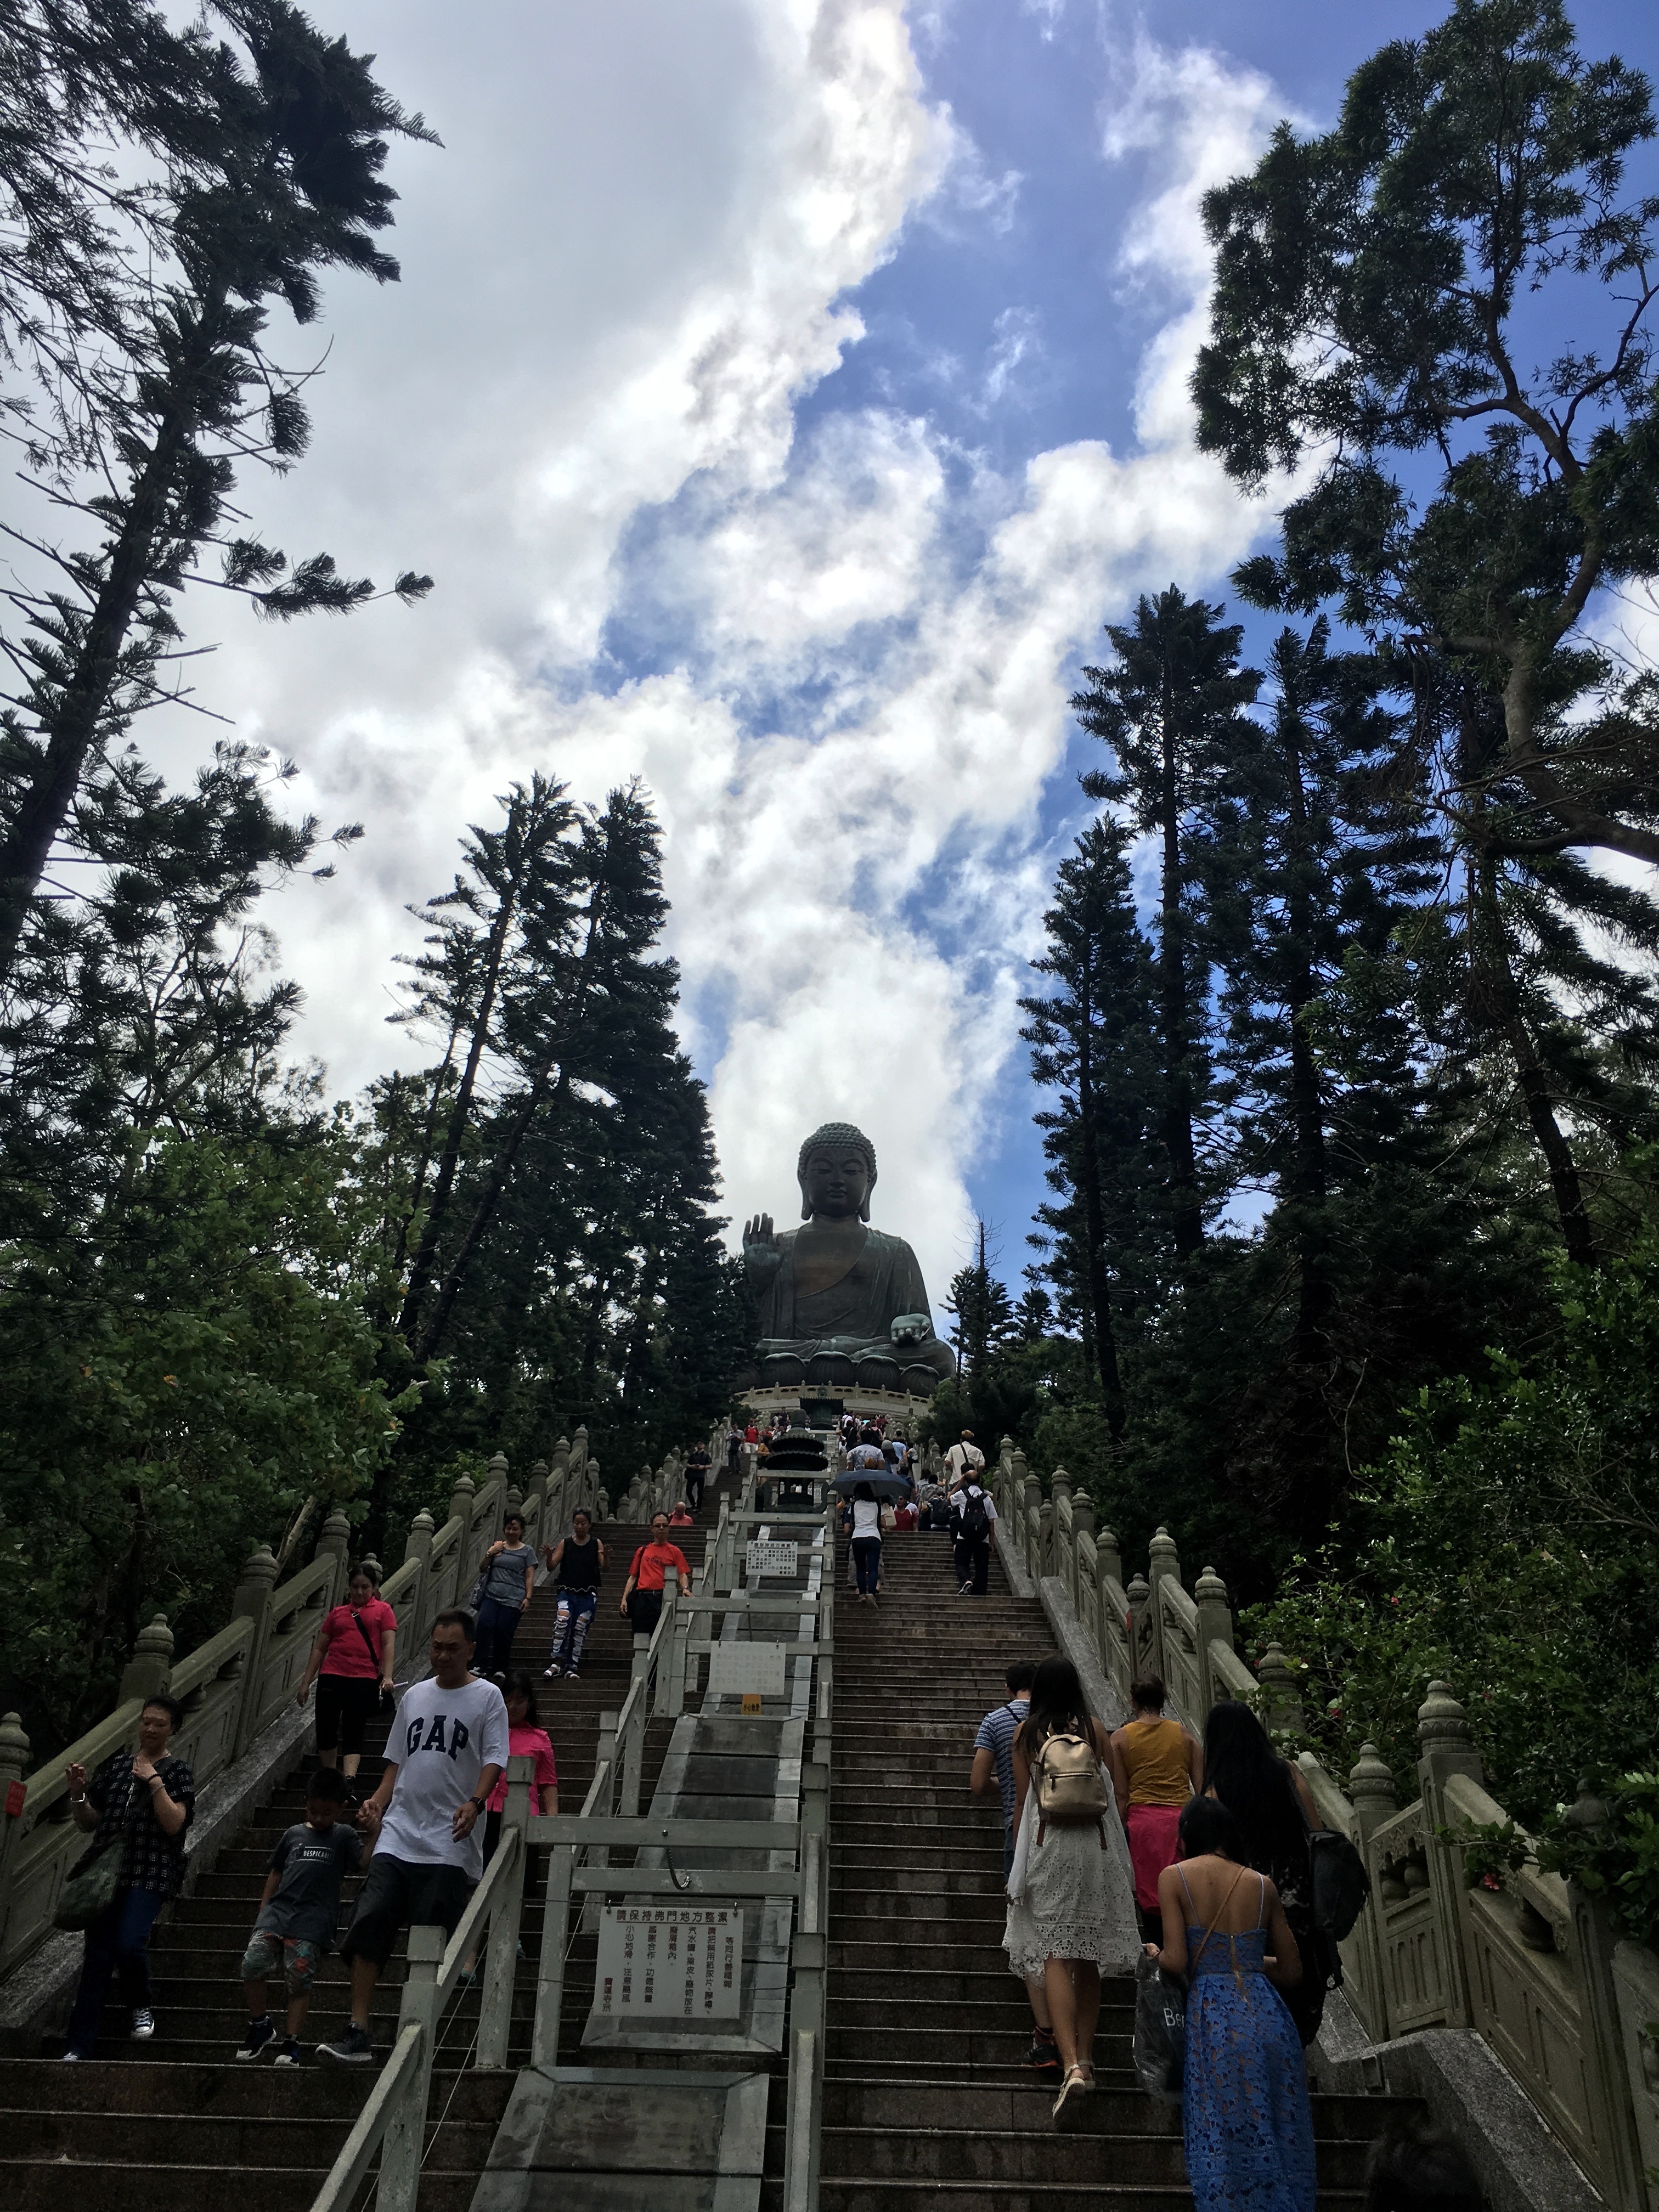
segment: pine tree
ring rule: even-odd
[[[1135,827],[1158,836],[1160,864],[1157,963],[1159,1036],[1163,1064],[1162,1139],[1167,1162],[1169,1206],[1176,1255],[1185,1260],[1198,1251],[1204,1237],[1204,1193],[1193,1126],[1205,1103],[1208,1080],[1206,1003],[1207,967],[1197,904],[1192,817],[1206,805],[1213,787],[1218,759],[1260,679],[1237,665],[1242,629],[1221,625],[1222,608],[1188,599],[1173,584],[1154,602],[1142,596],[1132,627],[1108,626],[1107,635],[1118,658],[1109,668],[1085,668],[1089,687],[1071,702],[1082,726],[1112,748],[1114,769],[1084,777],[1084,788],[1094,798],[1129,804]]]
[[[986,1224],[978,1222],[975,1260],[952,1277],[945,1307],[954,1318],[951,1337],[963,1380],[969,1384],[984,1378],[994,1361],[1014,1340],[1018,1331],[1012,1302],[1006,1286],[991,1268]]]
[[[1124,1395],[1114,1311],[1114,1289],[1128,1304],[1145,1292],[1159,1267],[1164,1238],[1153,1200],[1156,1187],[1169,1176],[1161,1091],[1154,957],[1138,926],[1126,854],[1127,831],[1108,817],[1087,828],[1058,869],[1054,904],[1044,916],[1048,950],[1031,965],[1054,987],[1048,994],[1020,1000],[1034,1081],[1060,1094],[1057,1105],[1037,1112],[1050,1185],[1060,1201],[1038,1209],[1048,1278],[1069,1290],[1080,1322],[1085,1365],[1095,1381],[1115,1435],[1124,1425]]]
[[[343,40],[327,40],[286,0],[220,0],[216,12],[240,44],[201,42],[196,56],[195,142],[166,148],[158,195],[172,259],[156,270],[96,394],[82,452],[88,471],[49,487],[56,512],[81,514],[97,534],[93,548],[72,550],[15,533],[57,581],[11,593],[26,615],[22,635],[4,642],[22,683],[0,726],[0,982],[10,975],[49,856],[108,751],[141,712],[175,695],[167,665],[179,657],[178,597],[189,584],[214,582],[276,619],[312,611],[346,611],[374,595],[371,582],[340,577],[330,556],[314,554],[289,571],[286,556],[237,531],[231,501],[238,468],[256,461],[283,471],[303,454],[309,431],[296,381],[270,360],[263,343],[268,301],[279,300],[301,325],[318,313],[319,274],[337,265],[394,280],[398,265],[374,240],[390,221],[393,193],[381,179],[388,133],[429,138],[425,125],[392,103]],[[407,572],[393,587],[402,599],[418,598],[431,580]],[[205,578],[197,566],[205,546],[221,550],[220,575]]]
[[[1626,161],[1655,131],[1648,80],[1614,58],[1590,64],[1578,53],[1561,0],[1463,0],[1423,39],[1390,43],[1352,75],[1335,130],[1301,142],[1284,123],[1256,169],[1207,195],[1204,219],[1217,256],[1210,337],[1194,370],[1200,442],[1246,485],[1319,454],[1316,483],[1284,511],[1284,553],[1247,562],[1235,581],[1255,605],[1310,612],[1328,600],[1369,637],[1474,675],[1502,705],[1502,739],[1485,772],[1522,795],[1516,850],[1544,853],[1592,844],[1659,861],[1659,728],[1624,698],[1582,635],[1600,596],[1623,579],[1659,570],[1659,387],[1654,381],[1651,311],[1659,290],[1659,198],[1625,195]],[[1605,710],[1567,723],[1552,716],[1564,673],[1589,665],[1602,682]],[[1526,367],[1540,315],[1572,342],[1536,371]],[[1445,793],[1454,817],[1468,813],[1468,787]]]
[[[1318,1049],[1321,1007],[1351,957],[1377,963],[1388,955],[1393,931],[1437,885],[1439,847],[1425,828],[1426,795],[1397,748],[1397,720],[1379,703],[1387,673],[1372,655],[1331,653],[1328,625],[1320,618],[1305,639],[1287,629],[1275,640],[1267,669],[1273,709],[1266,721],[1241,725],[1212,803],[1204,865],[1208,882],[1211,951],[1224,977],[1220,1003],[1225,1030],[1216,1054],[1226,1074],[1218,1091],[1231,1133],[1231,1180],[1236,1187],[1271,1189],[1276,1200],[1269,1231],[1295,1252],[1298,1279],[1292,1358],[1305,1367],[1322,1361],[1332,1292],[1328,1265],[1334,1192],[1376,1165],[1381,1133],[1367,1127],[1382,1097],[1407,1104],[1415,1087],[1410,1024],[1375,1004],[1359,1062],[1340,1070]],[[1399,1141],[1399,1117],[1384,1112],[1385,1143]]]

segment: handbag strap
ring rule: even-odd
[[[381,1663],[380,1656],[360,1613],[355,1611],[351,1613],[353,1620],[378,1671]]]

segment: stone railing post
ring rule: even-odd
[[[504,1503],[507,1487],[509,1464],[507,1455],[499,1449],[491,1456],[487,1467],[487,1483],[497,1491],[496,1508],[498,1515]]]
[[[1217,1680],[1212,1655],[1212,1642],[1219,1641],[1231,1650],[1233,1643],[1234,1626],[1228,1593],[1224,1583],[1212,1567],[1206,1567],[1195,1584],[1193,1592],[1196,1613],[1196,1635],[1201,1694],[1206,1714],[1222,1693]],[[1196,1717],[1201,1729],[1202,1716]]]
[[[1049,1485],[1049,1540],[1047,1548],[1048,1571],[1060,1579],[1075,1611],[1075,1563],[1073,1551],[1073,1495],[1070,1476],[1062,1468],[1054,1468]]]
[[[506,1490],[502,1505],[502,1518],[517,1512],[522,1517],[524,1502],[522,1494],[516,1485],[509,1483]]]
[[[405,1646],[419,1646],[428,1632],[430,1613],[437,1608],[429,1607],[431,1573],[430,1559],[436,1528],[431,1511],[422,1508],[412,1519],[405,1545],[404,1561],[416,1560],[419,1565],[418,1578],[410,1605],[407,1627],[404,1632]]]
[[[1024,1499],[1020,1518],[1020,1548],[1029,1573],[1035,1578],[1044,1573],[1042,1519],[1043,1504],[1040,1480],[1028,1472],[1020,1480],[1021,1455],[1015,1453],[1017,1493]]]
[[[1381,1757],[1374,1742],[1362,1742],[1358,1760],[1350,1772],[1348,1792],[1363,1844],[1368,1844],[1372,1832],[1398,1811],[1398,1794],[1392,1773]]]
[[[1580,2009],[1593,2127],[1603,2159],[1597,2178],[1610,2203],[1638,2206],[1653,2202],[1644,2185],[1644,2160],[1630,2085],[1613,1961],[1619,1938],[1606,1899],[1590,1897],[1571,1881],[1567,1886],[1581,2000]],[[1586,1778],[1579,1781],[1577,1799],[1565,1817],[1574,1826],[1590,1832],[1607,1825],[1607,1811]]]
[[[1178,1584],[1181,1572],[1177,1547],[1167,1528],[1159,1526],[1149,1546],[1148,1582],[1150,1589],[1150,1617],[1152,1631],[1152,1650],[1157,1669],[1167,1682],[1170,1673],[1165,1662],[1163,1622],[1158,1584],[1166,1576],[1173,1576]]]
[[[1085,1619],[1085,1612],[1092,1606],[1098,1571],[1097,1554],[1095,1550],[1094,1505],[1086,1490],[1074,1492],[1072,1503],[1073,1538],[1071,1564],[1073,1607],[1090,1638],[1098,1646],[1097,1623],[1094,1618]],[[1094,1573],[1085,1575],[1084,1565],[1085,1556],[1090,1556]],[[1088,1553],[1084,1550],[1086,1539]]]
[[[132,1656],[123,1671],[118,1691],[117,1704],[167,1692],[170,1682],[174,1638],[164,1615],[158,1614],[137,1632]]]
[[[271,1599],[281,1568],[268,1546],[261,1545],[248,1558],[233,1601],[232,1619],[248,1619],[252,1626],[240,1685],[240,1693],[235,1729],[234,1757],[240,1759],[257,1732],[260,1717],[264,1657],[271,1621]]]
[[[316,1548],[316,1556],[330,1556],[335,1562],[333,1578],[325,1597],[324,1611],[343,1600],[347,1589],[347,1573],[350,1560],[350,1523],[343,1510],[337,1507],[325,1520]]]
[[[578,1504],[586,1505],[591,1510],[594,1501],[588,1486],[591,1480],[591,1465],[589,1456],[589,1435],[586,1424],[578,1425],[571,1440],[569,1466],[578,1485],[577,1490],[568,1501],[568,1509],[572,1513]]]
[[[13,1897],[12,1865],[24,1825],[12,1812],[9,1801],[14,1789],[21,1792],[25,1778],[30,1772],[31,1745],[18,1713],[12,1711],[0,1717],[0,1956],[6,1953],[8,1927]]]
[[[1158,1639],[1151,1612],[1152,1600],[1151,1586],[1145,1577],[1137,1573],[1127,1584],[1126,1593],[1128,1605],[1127,1635],[1131,1680],[1143,1678],[1149,1671],[1158,1671]]]
[[[1256,1671],[1262,1694],[1261,1717],[1264,1726],[1271,1732],[1300,1735],[1306,1733],[1305,1718],[1297,1692],[1295,1674],[1281,1648],[1276,1643],[1267,1647]]]
[[[470,1475],[464,1474],[458,1478],[453,1489],[447,1517],[462,1520],[465,1530],[470,1528],[471,1513],[477,1493],[477,1487]],[[465,1534],[462,1548],[465,1553]]]
[[[1463,1710],[1445,1682],[1434,1680],[1419,1712],[1419,1772],[1422,1785],[1423,1835],[1443,1964],[1448,2026],[1462,2027],[1474,2025],[1463,1936],[1466,1906],[1460,1850],[1440,1839],[1439,1830],[1454,1825],[1444,1800],[1445,1785],[1456,1774],[1484,1784],[1483,1767]]]
[[[1392,1773],[1372,1742],[1365,1741],[1348,1778],[1348,1793],[1354,1809],[1357,1841],[1372,1882],[1372,1894],[1348,1941],[1349,1958],[1357,1951],[1359,1965],[1357,1975],[1349,1965],[1349,1979],[1358,1985],[1350,1991],[1374,2043],[1380,2043],[1390,2038],[1390,1989],[1382,1931],[1381,1867],[1370,1843],[1373,1833],[1398,1811],[1398,1796]]]
[[[1119,1540],[1115,1531],[1109,1527],[1102,1526],[1096,1533],[1097,1569],[1103,1583],[1109,1578],[1121,1586],[1123,1583],[1122,1565]]]

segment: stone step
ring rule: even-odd
[[[1191,2212],[1193,2198],[1185,2183],[1119,2182],[1097,2179],[1084,2182],[1026,2183],[1011,2192],[1007,2185],[970,2180],[938,2181],[927,2178],[826,2179],[819,2194],[820,2212],[1092,2212],[1092,2207],[1109,2207],[1118,2212]],[[1359,2212],[1364,2201],[1362,2191],[1321,2186],[1317,2212]]]
[[[191,2165],[201,2170],[216,2167],[247,2172],[291,2166],[313,2167],[325,2174],[344,2140],[349,2122],[292,2112],[266,2117],[169,2113],[151,2117],[129,2110],[117,2113],[37,2110],[7,2114],[5,2162],[58,2160],[71,2177],[83,2166],[130,2162],[143,2166]],[[447,2112],[441,2130],[429,2125],[423,2163],[428,2171],[459,2170],[475,2174],[483,2166],[505,2098],[493,2109],[464,2123]]]
[[[1085,2129],[1091,2098],[1068,2106],[1058,2128],[1052,2121],[1047,2132],[947,2131],[921,2124],[904,2129],[823,2127],[822,2166],[824,2184],[850,2177],[1024,2185],[1098,2185],[1106,2165],[1113,2185],[1183,2185],[1185,2164],[1179,2133],[1160,2136]],[[1317,2177],[1322,2188],[1361,2188],[1369,2143],[1339,2140],[1316,2143]]]
[[[267,2056],[252,2063],[226,2063],[222,2046],[212,2063],[172,2063],[136,2055],[114,2062],[95,2059],[71,2067],[47,2059],[0,2060],[0,2112],[13,2116],[46,2111],[118,2116],[124,2113],[282,2119],[327,2118],[351,2121],[375,2079],[374,2069],[276,2068]],[[434,2078],[444,2085],[439,2103],[458,2119],[485,2118],[499,2104],[499,2077],[471,2071],[447,2071],[441,2053]]]
[[[116,2160],[67,2162],[60,2158],[14,2159],[0,2156],[0,2200],[10,2212],[63,2212],[69,2203],[78,2212],[178,2212],[180,2207],[208,2206],[228,2197],[264,2212],[307,2212],[329,2171],[326,2165],[313,2168],[285,2164],[262,2168],[210,2169],[181,2164],[147,2165]],[[419,2212],[468,2212],[477,2185],[477,2170],[428,2171],[422,2175],[417,2200]]]

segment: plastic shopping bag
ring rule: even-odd
[[[1179,1980],[1162,1970],[1144,1949],[1136,1962],[1136,1986],[1133,2041],[1133,2063],[1143,2090],[1157,2099],[1179,2103],[1182,2096],[1184,2066],[1184,1991]]]

